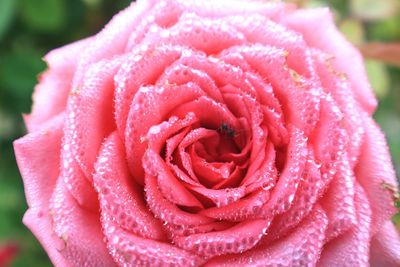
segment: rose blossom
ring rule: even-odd
[[[256,266],[400,266],[400,240],[391,218],[395,211],[393,200],[397,184],[384,136],[371,117],[376,107],[376,101],[366,77],[361,56],[335,28],[328,9],[296,10],[293,6],[265,1],[249,1],[141,0],[122,11],[97,35],[50,52],[45,58],[49,66],[35,89],[32,113],[25,118],[29,133],[15,142],[15,151],[24,182],[29,208],[23,220],[39,240],[56,266],[156,266],[243,265]]]

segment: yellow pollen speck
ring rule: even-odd
[[[65,242],[66,242],[68,238],[66,233],[64,233],[59,237]]]
[[[46,130],[42,130],[40,133],[42,134],[40,135],[48,135],[49,133],[50,132]]]
[[[140,139],[140,143],[142,143],[142,144],[147,141],[147,138],[145,136],[141,136]]]
[[[333,55],[327,55],[325,59],[325,63],[329,71],[339,78],[340,80],[344,81],[348,80],[348,78],[347,74],[336,70],[333,66],[333,62],[331,61],[335,60],[336,57]]]
[[[393,194],[393,199],[396,201],[400,201],[400,194],[397,189],[396,186],[395,186],[384,181],[382,181],[381,184],[381,188],[388,191]]]
[[[70,96],[79,95],[80,91],[80,88],[73,88],[70,92],[69,94]]]
[[[290,68],[289,67],[289,72],[293,80],[297,85],[301,87],[305,85],[303,83],[303,79],[302,75],[301,75],[294,70]]]
[[[284,49],[283,54],[284,57],[288,57],[289,55],[289,51],[285,50]]]
[[[177,86],[177,84],[175,83],[170,83],[170,81],[168,80],[166,80],[165,83],[166,86]]]

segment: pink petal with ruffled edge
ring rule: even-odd
[[[45,250],[52,263],[56,266],[68,266],[69,264],[68,260],[60,253],[59,249],[64,247],[64,243],[62,239],[56,235],[51,231],[53,225],[52,218],[49,213],[45,214],[33,208],[29,208],[26,212],[23,218],[23,222],[35,236],[39,241]]]
[[[39,129],[43,123],[65,110],[69,93],[72,89],[72,79],[76,68],[77,60],[81,52],[92,40],[91,37],[54,50],[47,54],[44,58],[48,65],[48,70],[47,70],[39,76],[39,83],[35,88],[33,95],[33,104],[31,114],[23,116],[29,132],[32,132]]]
[[[342,235],[356,223],[356,218],[354,198],[355,192],[355,179],[353,171],[350,169],[348,161],[343,161],[343,163],[338,166],[338,171],[337,173],[331,182],[324,197],[320,202],[322,206],[326,211],[329,221],[327,232],[327,242],[338,236]]]
[[[339,266],[368,266],[369,260],[369,250],[371,234],[371,211],[369,202],[363,190],[360,186],[356,186],[355,200],[356,212],[356,224],[347,233],[340,236],[325,245],[323,252],[322,250],[321,258],[319,262],[320,266],[330,266],[334,267]]]
[[[110,252],[119,266],[200,266],[204,261],[204,259],[193,253],[179,248],[170,244],[149,239],[142,238],[118,227],[115,222],[106,219],[102,222],[110,226],[105,233]]]
[[[183,237],[174,238],[174,242],[180,247],[184,248],[186,250],[192,251],[208,258],[220,255],[238,253],[242,253],[254,247],[266,233],[270,224],[270,221],[264,220],[249,220],[240,223],[228,229],[220,231],[213,231],[206,233],[193,234]]]
[[[114,95],[114,87],[113,78],[121,63],[123,56],[116,57],[111,60],[103,60],[92,65],[85,71],[84,78],[79,87],[73,89],[68,100],[67,113],[68,115],[65,130],[64,144],[68,145],[68,149],[77,161],[86,177],[90,180],[93,172],[93,167],[101,144],[104,138],[112,131],[116,129],[114,118],[114,112],[112,99]]]
[[[265,245],[246,252],[239,255],[233,255],[216,257],[206,264],[207,267],[210,266],[315,266],[319,258],[324,242],[324,234],[327,224],[327,218],[323,210],[317,206],[313,211],[302,223],[298,228],[287,237],[278,241],[271,245]]]
[[[360,156],[354,172],[357,180],[364,189],[369,200],[372,211],[372,235],[374,235],[382,226],[386,221],[391,219],[392,215],[394,215],[396,211],[394,204],[394,191],[398,190],[398,185],[393,166],[391,162],[389,151],[383,134],[376,123],[363,112],[365,132],[364,143],[362,147]]]
[[[144,178],[143,173],[142,162],[141,162],[146,146],[142,141],[146,135],[151,126],[160,123],[163,119],[163,117],[170,113],[175,107],[181,107],[186,103],[191,101],[205,94],[196,84],[190,83],[180,86],[167,86],[158,88],[153,86],[147,87],[142,87],[135,95],[129,112],[125,134],[125,146],[128,164],[135,180],[142,184]]]
[[[115,119],[120,135],[124,135],[126,131],[127,122],[131,107],[133,107],[132,102],[139,89],[145,85],[149,85],[154,84],[168,66],[177,60],[185,50],[183,47],[165,46],[157,46],[154,43],[154,46],[148,46],[138,47],[129,54],[114,78],[115,82]]]
[[[63,255],[70,265],[75,266],[116,266],[107,249],[103,239],[103,233],[101,228],[99,212],[92,212],[80,206],[71,195],[66,187],[63,180],[59,179],[56,186],[50,201],[50,215],[53,223],[52,228],[46,230],[62,240],[56,248],[62,256]]]
[[[196,14],[190,13],[184,13],[175,25],[167,29],[153,25],[150,32],[146,36],[143,42],[152,44],[157,43],[173,45],[178,45],[188,47],[194,50],[202,51],[209,55],[216,54],[220,52],[227,47],[238,45],[245,43],[246,41],[242,33],[238,32],[235,28],[224,22],[197,16]]]
[[[73,80],[73,87],[79,87],[84,77],[85,70],[91,65],[102,60],[109,59],[116,55],[123,53],[129,37],[143,16],[145,16],[149,8],[150,8],[154,5],[154,1],[138,1],[137,3],[133,2],[130,6],[113,17],[113,18],[104,28],[104,29],[94,36],[89,45],[79,52],[81,56],[77,61],[78,63],[76,73]]]
[[[335,26],[331,12],[327,9],[303,9],[290,13],[283,17],[282,22],[290,28],[302,33],[304,38],[309,45],[331,54],[335,57],[332,62],[334,67],[343,72],[347,75],[353,87],[353,91],[357,99],[365,110],[370,114],[375,110],[377,103],[368,81],[361,54],[344,37]]]
[[[14,148],[18,165],[23,178],[26,197],[29,207],[44,209],[47,213],[48,204],[60,172],[60,155],[61,141],[63,134],[64,121],[65,117],[63,112],[43,125],[39,130],[26,135],[18,140],[14,141]]]
[[[67,265],[65,258],[57,251],[57,247],[62,244],[62,240],[49,230],[52,226],[51,217],[49,213],[49,201],[59,175],[59,168],[60,158],[59,151],[61,146],[62,130],[64,119],[64,114],[62,113],[41,126],[41,130],[29,134],[14,142],[14,146],[17,162],[23,178],[26,196],[29,207],[28,211],[24,215],[23,222],[32,232],[38,239],[46,251],[53,264],[63,266]]]
[[[106,139],[101,148],[97,162],[95,166],[95,173],[93,177],[94,184],[99,196],[101,215],[103,219],[107,219],[113,221],[119,227],[131,232],[141,237],[159,240],[165,240],[165,234],[162,230],[162,224],[157,220],[154,217],[148,209],[144,200],[143,189],[137,184],[133,180],[129,174],[122,142],[116,131]]]
[[[370,254],[370,260],[371,266],[384,267],[400,266],[400,239],[399,232],[396,228],[391,221],[386,221],[382,227],[374,236],[371,241]]]

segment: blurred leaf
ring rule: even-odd
[[[400,42],[398,43],[368,43],[364,45],[361,46],[360,49],[362,53],[365,57],[381,61],[390,64],[398,66],[400,66]]]
[[[400,213],[396,213],[398,214],[394,215],[393,220],[395,224],[396,225],[398,230],[400,231]]]
[[[13,98],[7,101],[16,100],[18,102],[11,104],[18,107],[19,111],[29,109],[30,103],[30,97],[33,88],[37,81],[37,75],[45,68],[45,64],[41,59],[41,54],[31,49],[21,48],[10,52],[6,55],[2,55],[2,59],[0,62],[0,82],[2,89],[6,95]],[[2,102],[8,100],[2,98]]]
[[[398,12],[399,4],[398,0],[351,0],[351,10],[355,16],[361,19],[370,21],[384,19],[390,17],[394,15]]]
[[[24,21],[27,26],[33,29],[46,32],[51,32],[59,30],[63,27],[66,19],[66,11],[65,4],[63,0],[21,0],[21,14]]]
[[[353,19],[346,19],[341,22],[340,26],[339,26],[341,31],[346,37],[346,38],[354,44],[358,45],[364,42],[364,29],[362,24],[359,20]]]
[[[91,7],[95,7],[99,6],[102,2],[102,0],[82,0],[85,4]]]
[[[370,39],[375,40],[384,41],[388,42],[398,40],[400,39],[400,13],[399,15],[368,25],[369,35]]]
[[[0,41],[3,36],[7,30],[13,17],[15,13],[15,6],[16,8],[15,0],[0,0]]]
[[[15,135],[17,130],[15,126],[15,123],[13,115],[12,117],[8,112],[4,112],[0,107],[0,139],[7,139]]]
[[[389,76],[386,69],[385,65],[379,62],[370,60],[366,60],[366,67],[368,75],[368,77],[370,81],[374,91],[380,99],[384,98],[387,95],[390,81],[389,80]]]

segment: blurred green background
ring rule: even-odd
[[[20,113],[29,113],[31,104],[31,96],[37,75],[45,69],[46,65],[41,59],[47,51],[98,32],[107,21],[119,10],[127,6],[130,0],[0,0],[0,245],[10,242],[18,244],[20,251],[11,266],[51,266],[50,262],[35,238],[20,222],[26,207],[22,182],[16,165],[12,148],[12,141],[25,133]],[[352,0],[300,1],[292,0],[302,6],[330,6],[334,11],[339,27],[355,45],[362,47],[369,42],[400,43],[400,0]],[[395,60],[389,65],[379,59],[386,59],[381,54],[375,55],[371,49],[365,52],[371,54],[379,60],[367,60],[367,69],[376,94],[381,102],[375,117],[387,135],[394,163],[399,175],[400,169],[400,68],[396,66]],[[378,44],[378,48],[390,59],[395,59],[383,44]]]

